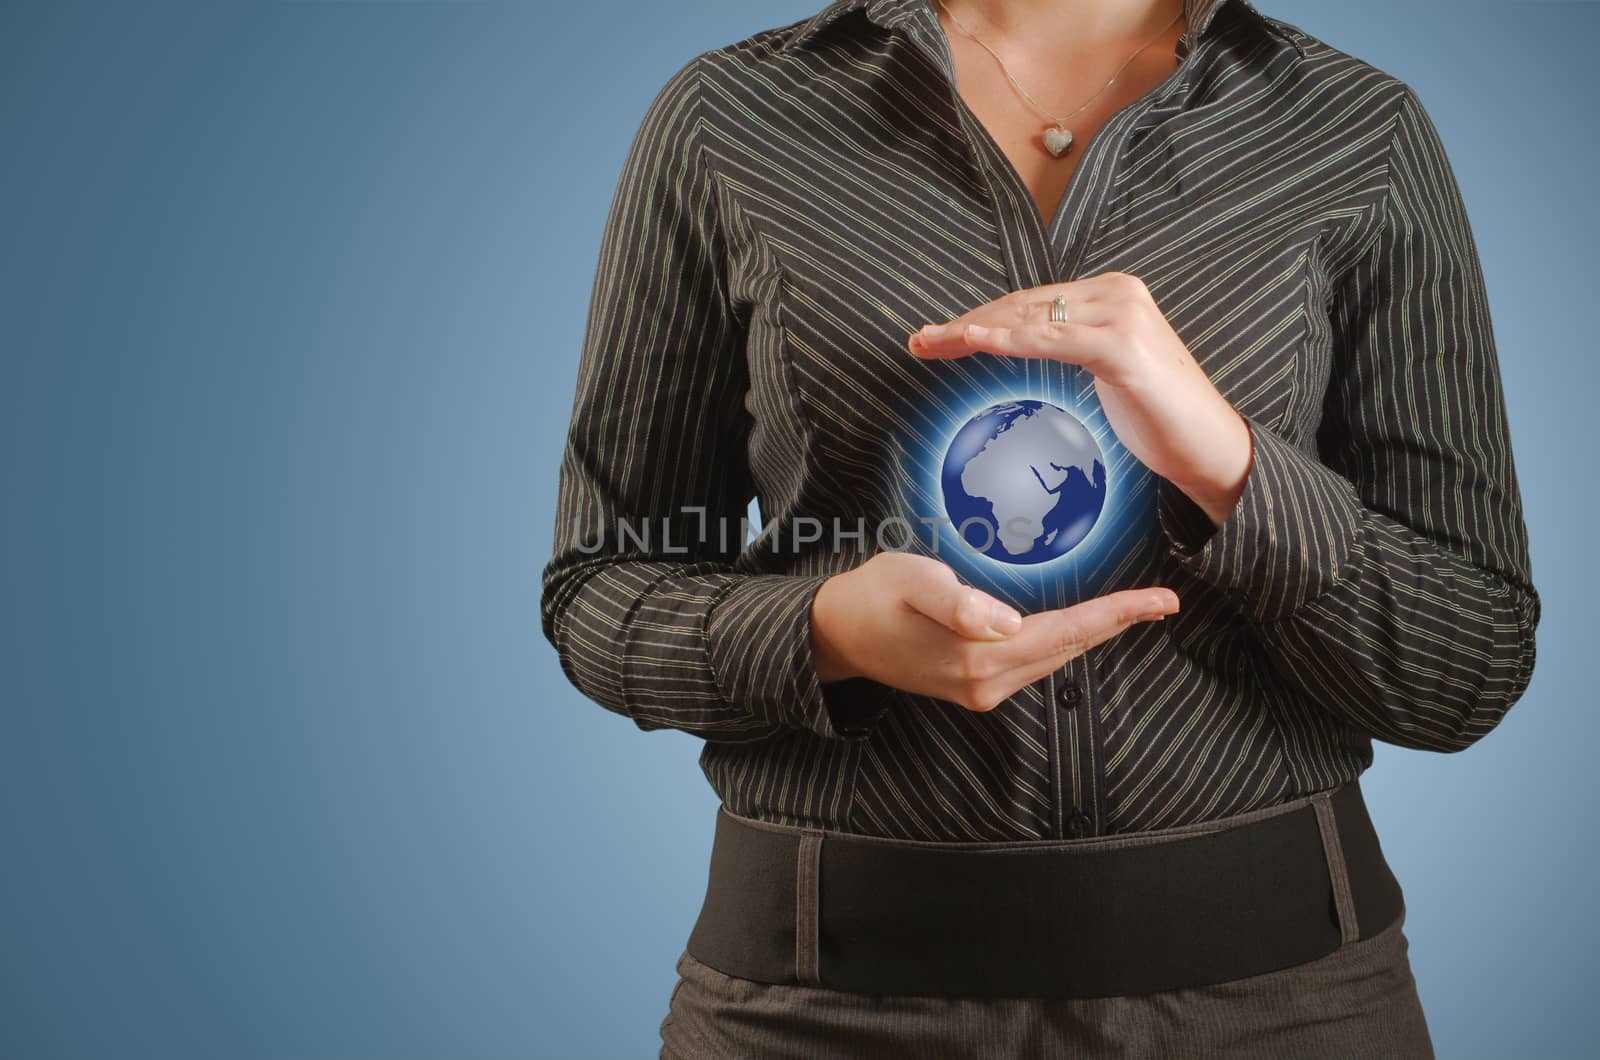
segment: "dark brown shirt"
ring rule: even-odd
[[[805,21],[764,31],[689,59],[650,102],[620,177],[600,247],[542,602],[543,629],[579,691],[647,729],[672,727],[704,737],[703,770],[732,813],[877,835],[953,841],[1083,836],[1153,829],[1247,811],[1352,779],[1371,763],[1371,740],[1442,751],[1462,749],[1492,729],[1530,682],[1539,616],[1483,277],[1462,200],[1436,129],[1409,85],[1239,0],[1190,0],[1175,73],[1110,118],[1087,145],[1048,228],[1015,169],[957,94],[949,47],[930,0],[839,0]],[[1255,433],[1255,458],[1241,498],[1221,527],[1117,444],[1082,368],[988,355],[924,362],[906,352],[906,335],[1008,291],[1109,271],[1139,276],[1186,345]],[[890,546],[939,555],[966,580],[1031,612],[1142,584],[1171,586],[1183,608],[1163,622],[1138,624],[982,714],[863,679],[820,685],[810,656],[809,603],[821,581]],[[1093,435],[1100,458],[1041,490],[1074,482],[1076,511],[1101,506],[1088,536],[1049,563],[997,562],[960,542],[946,492],[950,438],[977,413],[1026,400],[1065,409]],[[768,535],[746,544],[739,522],[754,497]]]

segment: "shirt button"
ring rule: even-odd
[[[1068,835],[1073,838],[1082,838],[1087,836],[1091,833],[1093,825],[1092,820],[1086,815],[1079,811],[1074,811],[1071,816],[1067,819],[1066,824]]]
[[[1075,707],[1082,701],[1082,692],[1078,685],[1069,682],[1063,684],[1058,692],[1058,700],[1065,707],[1070,708]]]

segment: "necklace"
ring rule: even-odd
[[[1034,109],[1052,122],[1042,133],[1043,144],[1053,157],[1060,158],[1073,145],[1073,134],[1065,126],[1065,121],[1081,112],[1110,87],[1126,67],[1142,52],[1167,32],[1182,14],[1182,10],[1157,35],[1134,52],[1117,70],[1110,80],[1080,107],[1063,117],[1058,117],[1041,106],[1012,75],[999,55],[960,21],[942,0],[936,0],[960,31],[980,45],[991,54],[1009,81]]]

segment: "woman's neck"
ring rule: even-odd
[[[1080,50],[1096,51],[1107,42],[1150,38],[1184,9],[1183,0],[941,0],[969,28],[992,43],[998,40],[1020,41],[1069,53]]]

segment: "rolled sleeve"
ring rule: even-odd
[[[1251,618],[1264,623],[1287,617],[1332,587],[1351,567],[1362,506],[1353,484],[1249,415],[1243,415],[1251,435],[1252,459],[1241,494],[1221,525],[1214,525],[1204,510],[1168,480],[1159,481],[1158,511],[1170,555],[1204,581],[1231,595]]]
[[[889,704],[895,690],[874,680],[859,678],[823,683],[818,676],[812,649],[810,618],[811,601],[827,576],[754,575],[732,584],[712,608],[707,631],[707,653],[722,699],[773,725],[801,726],[827,739],[862,739],[869,735]]]
[[[819,684],[810,651],[809,603],[823,577],[751,572],[741,568],[743,518],[755,490],[747,454],[749,424],[745,326],[729,300],[716,176],[705,151],[701,55],[677,70],[651,101],[631,146],[606,219],[577,376],[576,394],[561,465],[553,553],[542,573],[541,625],[569,681],[596,704],[629,717],[642,729],[674,728],[713,740],[748,743],[803,729],[832,740],[860,734],[887,702],[887,688]]]
[[[1312,453],[1248,418],[1255,452],[1244,490],[1220,526],[1165,479],[1160,483],[1160,522],[1171,554],[1188,569],[1230,596],[1253,621],[1273,680],[1377,740],[1440,752],[1464,749],[1495,727],[1532,679],[1540,614],[1485,283],[1464,202],[1436,128],[1412,88],[1399,82],[1387,155],[1388,182],[1372,234],[1338,278],[1327,307],[1335,357]]]

